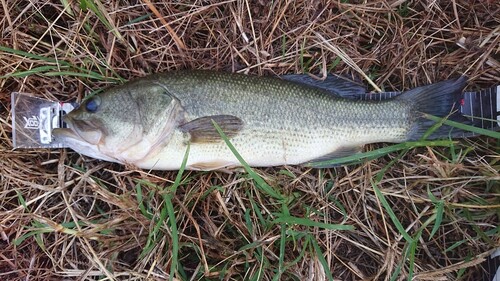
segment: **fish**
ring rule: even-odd
[[[185,169],[206,171],[236,169],[242,165],[216,129],[214,123],[218,125],[236,150],[250,167],[265,167],[289,165],[304,165],[327,168],[322,162],[359,153],[366,144],[383,142],[388,143],[398,143],[421,139],[435,123],[426,118],[425,114],[459,120],[463,117],[457,111],[467,80],[465,76],[411,89],[393,98],[379,101],[352,99],[347,97],[359,95],[363,91],[361,85],[337,76],[330,77],[316,85],[309,79],[304,83],[298,75],[288,77],[255,76],[207,70],[178,70],[142,77],[108,89],[85,99],[78,108],[65,115],[63,119],[68,127],[53,129],[53,137],[76,152],[94,158],[149,170],[179,170],[189,146]],[[427,139],[449,138],[461,132],[456,128],[440,126]]]

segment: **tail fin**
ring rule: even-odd
[[[428,114],[439,117],[446,117],[450,120],[462,123],[470,124],[469,120],[459,113],[460,105],[463,98],[463,90],[467,82],[466,75],[454,80],[448,80],[416,88],[408,91],[395,98],[406,101],[410,103],[415,107],[417,112]],[[436,122],[427,119],[422,116],[417,118],[413,127],[408,134],[408,140],[417,140],[422,138],[425,134]],[[453,137],[466,137],[469,132],[464,131],[450,126],[442,125],[426,138],[433,139]]]

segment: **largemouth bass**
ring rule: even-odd
[[[398,143],[421,138],[434,123],[424,118],[424,113],[442,117],[452,116],[467,81],[465,77],[441,82],[409,90],[393,99],[380,101],[355,100],[341,97],[334,91],[359,91],[359,85],[337,78],[326,84],[328,88],[278,78],[251,76],[210,71],[178,71],[144,77],[107,90],[84,101],[79,108],[63,117],[69,128],[54,129],[53,135],[74,150],[84,155],[112,162],[134,165],[139,168],[161,170],[176,170],[180,168],[189,143],[190,149],[186,169],[197,170],[226,169],[241,165],[214,127],[213,120],[219,125],[237,150],[250,166],[259,167],[308,164],[313,165],[318,162],[358,153],[364,144],[380,142]],[[441,126],[430,138],[451,137],[453,128]]]

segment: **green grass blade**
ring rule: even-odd
[[[344,222],[348,220],[348,213],[346,209],[342,203],[338,200],[335,198],[330,198],[330,199],[338,209],[339,209],[340,213],[343,217],[342,221]]]
[[[174,208],[172,202],[172,195],[166,194],[164,197],[164,199],[169,219],[170,228],[172,237],[172,252],[170,272],[169,276],[169,280],[172,281],[178,266],[179,242],[178,231],[176,225],[176,220]]]
[[[156,241],[161,227],[165,221],[165,220],[167,216],[167,210],[166,208],[162,208],[160,212],[160,216],[155,225],[152,232],[149,233],[146,243],[146,245],[140,255],[140,258],[142,258],[152,250],[155,246]]]
[[[80,77],[93,79],[105,81],[111,80],[115,80],[119,81],[119,79],[103,76],[105,75],[98,74],[94,72],[84,73],[72,71],[55,71],[51,72],[45,72],[44,75],[47,76],[67,76]]]
[[[282,195],[277,192],[262,179],[248,164],[237,151],[220,127],[216,122],[212,120],[213,124],[221,137],[240,163],[241,163],[245,170],[255,182],[260,189],[264,192],[276,199],[282,200],[284,199],[283,195]]]
[[[0,78],[5,79],[3,78],[15,77],[19,78],[41,73],[52,70],[53,70],[58,67],[54,65],[49,65],[45,66],[35,67],[34,68],[24,71],[15,72],[13,73],[2,76],[0,76]]]
[[[358,163],[364,161],[378,158],[386,155],[393,152],[415,148],[419,147],[436,146],[443,146],[448,147],[454,142],[450,140],[432,140],[430,141],[416,141],[408,142],[397,144],[367,152],[360,153],[349,156],[336,159],[318,162],[310,163],[306,164],[306,166],[315,167],[344,165],[349,164]]]
[[[29,210],[27,206],[26,202],[22,194],[19,190],[16,190],[16,193],[18,198],[19,204],[23,206],[24,210],[28,210],[29,212]]]
[[[465,208],[464,207],[463,211],[467,220],[469,221],[472,228],[476,233],[478,237],[480,237],[482,240],[491,245],[495,245],[495,242],[475,223],[473,222],[475,221],[472,217],[472,215],[469,209]]]
[[[449,247],[444,250],[444,254],[445,253],[451,252],[451,251],[465,243],[470,242],[466,239],[465,239],[458,241],[454,243]]]
[[[63,5],[64,6],[64,10],[71,16],[74,17],[74,13],[68,0],[60,0],[60,1]]]
[[[36,60],[38,60],[56,64],[70,66],[68,62],[60,60],[56,60],[52,58],[48,58],[43,56],[38,55],[23,51],[14,49],[0,45],[0,51],[3,51],[9,53]]]
[[[406,231],[394,212],[387,201],[382,193],[372,181],[372,186],[378,199],[379,199],[382,205],[386,211],[389,215],[392,221],[400,233],[404,238],[407,242],[412,243],[413,239]]]
[[[285,256],[286,236],[286,226],[287,225],[283,224],[279,227],[281,227],[280,236],[280,242],[279,255],[278,268],[278,272],[273,278],[273,280],[281,280],[281,276],[284,271],[284,260]]]
[[[413,241],[409,243],[409,248],[408,253],[409,257],[407,257],[407,258],[409,265],[408,276],[407,280],[409,281],[413,280],[413,277],[415,268],[415,257],[418,246],[418,242],[421,234],[421,230],[413,239]]]
[[[183,173],[185,170],[187,164],[188,156],[189,158],[190,147],[190,143],[188,143],[185,154],[184,155],[183,160],[182,162],[175,180],[174,183],[170,189],[171,189],[171,193],[174,194],[181,183]]]
[[[146,13],[146,14],[133,19],[126,23],[125,26],[131,25],[142,21],[148,18],[153,14],[151,13]]]
[[[170,192],[166,192],[163,197],[165,202],[166,207],[169,219],[170,228],[172,237],[172,259],[170,271],[169,280],[172,281],[175,273],[179,264],[178,256],[179,252],[179,239],[178,232],[176,224],[176,218],[174,208],[172,202],[172,198],[175,194],[177,189],[181,183],[183,173],[187,164],[187,160],[189,155],[190,147],[189,142],[180,168],[178,172],[175,180],[171,188],[170,187]]]
[[[282,53],[282,57],[285,58],[286,56],[286,44],[287,40],[286,39],[286,35],[283,34],[281,37],[282,41],[281,39],[282,43],[281,41],[282,51],[281,49]]]
[[[441,122],[446,125],[447,125],[466,131],[474,132],[474,133],[500,139],[500,132],[496,132],[491,130],[480,128],[464,124],[435,116],[427,114],[425,114],[424,117],[433,121],[437,122]]]
[[[0,46],[0,50],[12,54],[17,55],[35,60],[42,61],[53,64],[55,65],[47,65],[34,68],[26,71],[16,72],[9,74],[1,76],[0,78],[15,77],[25,77],[33,74],[37,74],[49,76],[61,76],[65,75],[77,77],[91,78],[92,79],[107,81],[116,81],[123,82],[123,79],[120,77],[116,78],[112,77],[107,77],[98,73],[80,67],[76,67],[67,62],[63,60],[58,60],[42,56],[19,50],[18,50],[3,46]],[[81,72],[68,70],[60,71],[50,71],[56,69],[56,65],[58,65],[58,69],[66,69],[70,68],[75,69]]]
[[[275,223],[279,223],[294,224],[312,227],[316,227],[324,229],[335,230],[354,230],[354,227],[351,225],[331,224],[320,222],[314,221],[310,219],[306,218],[302,218],[286,215],[282,215],[273,221]]]
[[[14,245],[17,246],[21,245],[25,240],[32,236],[38,235],[42,233],[47,233],[54,232],[51,230],[45,229],[43,230],[31,231],[27,233],[22,235],[18,238],[13,241]]]
[[[252,206],[252,211],[253,209],[254,214],[256,214],[260,224],[261,225],[265,227],[267,230],[270,226],[270,223],[263,217],[262,212],[262,211],[258,205],[252,197],[249,198],[249,199]]]
[[[437,130],[443,125],[444,121],[444,120],[448,120],[445,118],[441,118],[441,120],[440,120],[431,126],[422,136],[419,140],[425,140]]]
[[[337,67],[341,62],[341,58],[337,56],[328,66],[328,70],[327,73],[331,73],[335,67]]]
[[[303,260],[307,250],[310,242],[309,239],[304,239],[304,242],[302,246],[302,249],[298,256],[292,261],[288,263],[287,264],[283,271],[283,272],[289,268],[290,268],[301,261],[302,260]],[[293,237],[293,234],[292,235]]]
[[[387,171],[399,161],[409,150],[410,149],[403,149],[398,155],[398,156],[393,159],[378,172],[375,177],[375,182],[378,183],[383,179],[383,177]]]
[[[249,236],[254,236],[254,231],[252,221],[250,215],[251,209],[246,209],[244,214],[245,224],[249,234],[251,235]]]
[[[433,227],[429,237],[429,241],[432,238],[439,229],[442,223],[443,216],[444,210],[444,204],[443,202],[439,202],[437,203],[436,214],[436,219]]]
[[[315,251],[318,258],[318,259],[322,265],[326,275],[329,281],[333,281],[334,280],[328,264],[325,258],[324,259],[323,253],[317,242],[315,238],[310,235],[309,234],[309,239]]]
[[[111,22],[111,18],[108,16],[108,11],[106,11],[102,3],[99,2],[99,0],[93,1],[95,0],[80,0],[80,6],[82,10],[88,9],[92,11],[111,33],[113,33],[118,40],[125,45],[131,50],[129,51],[135,52],[135,49],[128,43],[117,29]]]
[[[401,263],[398,263],[394,271],[389,280],[392,281],[393,281],[397,280],[403,266],[403,262],[399,262]]]
[[[462,267],[464,268],[460,268],[457,273],[456,280],[462,280],[462,277],[467,269],[470,269],[467,267]],[[472,256],[470,252],[465,258],[464,261],[465,263],[470,261],[472,260]],[[491,281],[498,281],[498,278],[495,278]]]
[[[37,244],[42,250],[43,251],[47,250],[46,249],[46,248],[43,241],[44,241],[43,236],[41,233],[36,233],[38,234],[34,235],[34,238]]]
[[[144,204],[144,200],[142,192],[142,188],[140,183],[137,183],[136,186],[136,195],[139,209],[143,215],[144,216],[150,220],[154,217],[149,213]]]
[[[239,248],[238,247],[238,251],[245,251],[249,249],[255,249],[262,246],[263,242],[259,241],[255,241],[255,242],[250,243],[243,246]]]
[[[84,10],[88,9],[92,11],[98,18],[108,29],[108,30],[113,32],[113,27],[109,21],[107,19],[104,14],[93,0],[81,0],[80,5],[83,11]]]
[[[438,230],[442,223],[443,216],[444,210],[444,203],[442,200],[438,200],[432,193],[428,188],[428,195],[431,200],[434,204],[436,208],[435,215],[435,222],[430,234],[429,239],[430,240]]]

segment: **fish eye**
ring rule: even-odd
[[[86,105],[85,103],[85,108],[88,112],[93,113],[97,111],[99,107],[101,101],[98,95],[87,100]]]

